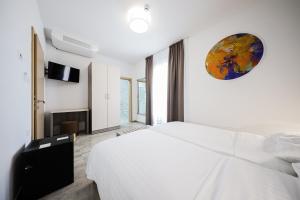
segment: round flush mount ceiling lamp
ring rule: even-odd
[[[129,26],[131,29],[133,31],[137,33],[143,33],[147,31],[150,25],[151,21],[151,17],[149,9],[149,5],[145,5],[144,7],[135,7],[131,8],[128,12],[128,20]]]

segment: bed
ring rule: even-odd
[[[249,135],[227,130],[180,122],[172,122],[167,124],[131,133],[96,144],[92,149],[89,156],[86,171],[87,177],[96,182],[101,200],[229,200],[300,200],[300,182],[290,163],[259,151],[261,138],[257,134],[254,140],[248,139]]]

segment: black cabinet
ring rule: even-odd
[[[23,171],[22,186],[21,199],[27,199],[25,200],[35,199],[39,198],[56,190],[74,182],[74,159],[73,140],[72,136],[68,135],[61,135],[63,136],[47,138],[39,140],[32,141],[24,151],[22,154],[23,164]]]

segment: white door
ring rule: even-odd
[[[98,65],[93,64],[92,69],[91,77],[92,81],[92,131],[107,128],[107,75],[107,66],[103,64],[96,64]]]
[[[107,74],[108,80],[108,113],[108,127],[120,126],[120,72],[119,68],[109,66],[107,72],[109,73]]]

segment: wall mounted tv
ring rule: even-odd
[[[48,78],[51,79],[59,80],[69,82],[74,82],[78,83],[79,81],[80,70],[72,67],[56,63],[49,61],[48,66]]]

